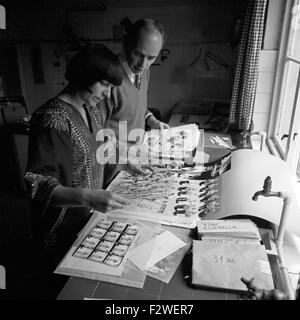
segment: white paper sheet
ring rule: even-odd
[[[141,245],[133,249],[129,254],[128,259],[136,265],[140,270],[144,270],[149,268],[155,265],[159,261],[163,259],[186,245],[187,244],[173,234],[173,233],[166,231],[161,234]]]

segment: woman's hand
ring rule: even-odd
[[[101,212],[105,212],[116,209],[120,209],[124,207],[126,205],[130,204],[129,200],[121,196],[111,192],[104,190],[85,189],[85,199],[87,206]]]
[[[131,162],[128,162],[124,167],[123,169],[133,175],[137,175],[135,174],[142,175],[147,175],[152,174],[157,172],[157,170],[149,165],[132,164]]]

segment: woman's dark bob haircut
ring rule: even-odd
[[[116,55],[104,46],[96,47],[85,47],[81,49],[69,63],[66,69],[65,77],[70,86],[80,89],[86,90],[95,83],[99,81],[106,81],[115,86],[121,85],[123,78],[123,71]]]

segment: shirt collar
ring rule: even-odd
[[[129,66],[124,52],[122,52],[119,56],[119,61],[120,59],[121,64],[123,67],[126,74],[132,83],[134,83],[135,79],[135,75],[132,71]]]

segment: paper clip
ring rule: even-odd
[[[187,197],[180,197],[182,198],[177,198],[176,201],[176,203],[182,202],[186,202],[187,201]]]
[[[179,182],[180,185],[185,184],[189,184],[190,182],[186,180],[182,181]]]
[[[186,186],[180,187],[182,186],[178,187],[179,192],[180,191],[185,190],[187,190],[188,187]]]
[[[172,214],[176,215],[181,214],[186,214],[186,210],[184,209],[177,209],[179,210],[174,210],[176,211]]]
[[[175,209],[176,212],[178,209],[186,209],[186,205],[177,205],[174,207]]]
[[[178,196],[187,195],[187,191],[180,191],[179,193],[178,191]]]

